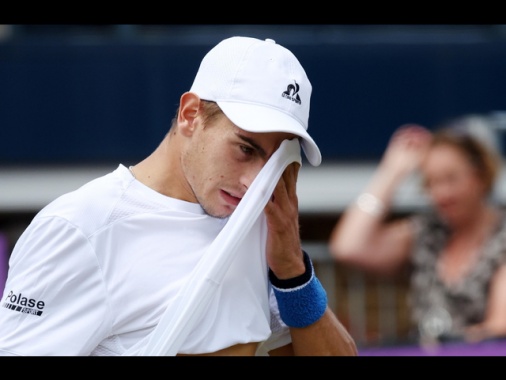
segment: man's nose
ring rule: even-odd
[[[250,187],[254,180],[261,170],[262,168],[265,164],[265,162],[263,162],[257,165],[253,165],[249,167],[245,170],[243,172],[240,180],[242,185],[244,186],[246,190]]]

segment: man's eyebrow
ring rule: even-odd
[[[262,157],[266,157],[267,155],[266,151],[257,143],[251,138],[238,133],[237,136],[241,139],[249,144],[255,148]]]

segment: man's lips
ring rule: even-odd
[[[235,206],[237,206],[241,200],[241,198],[234,196],[227,192],[223,190],[221,190],[221,195],[222,197],[226,202]]]

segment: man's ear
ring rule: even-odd
[[[199,108],[200,104],[200,99],[198,95],[194,93],[190,92],[186,92],[181,95],[180,104],[178,116],[178,123],[180,132],[184,135],[188,136],[192,134],[195,128],[194,121],[198,113]]]

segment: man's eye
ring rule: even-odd
[[[254,151],[251,147],[243,145],[241,145],[240,148],[245,154],[251,155]]]

